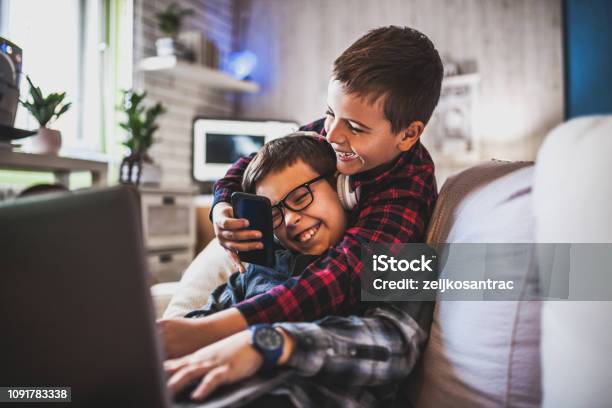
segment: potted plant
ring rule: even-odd
[[[158,128],[157,118],[166,111],[159,101],[152,106],[145,106],[144,103],[147,93],[133,90],[123,91],[123,104],[118,108],[126,114],[126,120],[118,125],[123,129],[127,131],[129,138],[122,144],[130,149],[130,155],[123,160],[120,169],[120,182],[137,184],[144,183],[159,183],[161,176],[161,169],[156,165],[148,154],[148,150],[154,143],[153,135]]]
[[[194,14],[193,9],[182,9],[177,3],[173,3],[168,6],[166,10],[156,14],[160,31],[166,36],[156,41],[156,50],[158,56],[164,56],[175,55],[178,57],[187,57],[186,49],[180,43],[177,38],[182,26],[183,20],[186,17]]]
[[[57,130],[49,129],[47,126],[51,120],[57,119],[69,109],[71,105],[70,102],[63,104],[65,93],[51,93],[45,97],[40,88],[35,86],[32,82],[29,76],[26,76],[30,89],[31,101],[19,101],[32,115],[39,122],[39,128],[36,135],[33,137],[32,152],[42,154],[57,154],[61,146],[61,133]]]

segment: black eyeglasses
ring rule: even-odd
[[[314,200],[314,195],[311,188],[311,185],[325,178],[329,177],[329,175],[321,175],[291,190],[285,197],[272,207],[272,212],[273,228],[275,229],[282,225],[284,221],[284,212],[283,207],[295,212],[302,211],[312,204]]]

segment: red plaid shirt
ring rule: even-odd
[[[352,187],[361,187],[359,203],[349,214],[349,226],[340,242],[313,262],[299,275],[259,296],[244,301],[236,305],[249,324],[294,321],[311,321],[329,315],[345,315],[361,311],[360,298],[361,287],[359,277],[363,264],[361,260],[361,245],[371,243],[402,243],[423,241],[426,228],[435,204],[437,193],[433,161],[424,146],[419,141],[408,151],[403,153],[385,169],[376,169],[351,176]],[[221,201],[230,202],[231,193],[241,190],[242,176],[252,156],[242,158],[235,163],[225,176],[214,185],[215,204]],[[301,130],[314,130],[324,136],[323,119],[301,128]]]

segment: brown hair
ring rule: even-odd
[[[336,158],[332,146],[323,140],[313,136],[312,132],[296,132],[278,139],[274,139],[263,146],[248,165],[243,176],[242,189],[248,193],[255,193],[257,183],[271,173],[278,172],[294,164],[300,159],[320,175],[333,175],[336,167]]]
[[[375,29],[370,31],[347,48],[334,62],[333,76],[344,85],[349,93],[353,93],[365,98],[369,103],[373,103],[384,95],[384,113],[391,126],[392,132],[396,133],[407,127],[414,121],[422,121],[425,125],[429,120],[439,99],[443,74],[443,66],[439,55],[432,42],[423,34],[416,30],[406,27],[389,26]]]

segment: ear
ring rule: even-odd
[[[425,126],[423,122],[419,121],[413,121],[410,125],[399,133],[400,138],[397,146],[400,151],[408,151],[417,141],[423,132]]]

